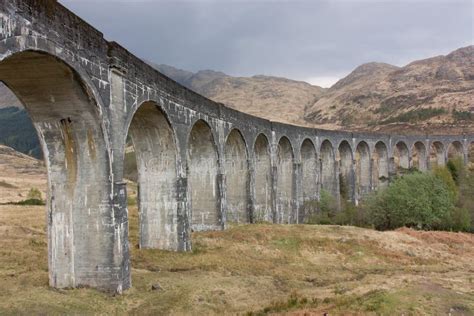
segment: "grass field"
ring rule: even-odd
[[[0,314],[138,314],[188,314],[199,315],[222,314],[276,314],[280,313],[318,315],[327,312],[331,314],[355,314],[474,315],[474,236],[469,234],[438,232],[418,232],[406,229],[393,232],[381,232],[351,227],[296,225],[257,225],[235,226],[223,232],[206,232],[193,234],[193,253],[181,253],[137,249],[138,219],[136,207],[130,210],[130,229],[133,287],[120,296],[105,294],[92,289],[56,290],[48,287],[47,260],[44,207],[0,206]],[[159,284],[163,290],[152,290],[153,284]]]

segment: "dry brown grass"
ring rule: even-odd
[[[365,314],[369,313],[398,314],[447,314],[450,310],[455,314],[472,314],[474,310],[474,285],[473,281],[474,243],[472,235],[440,232],[418,232],[407,230],[385,233],[353,227],[294,225],[257,225],[235,226],[224,232],[206,232],[193,234],[193,253],[182,253],[137,249],[137,212],[134,206],[130,211],[130,229],[133,287],[121,296],[111,296],[91,289],[57,290],[49,288],[47,282],[47,247],[44,221],[38,221],[44,214],[44,207],[0,206],[0,314],[62,314],[66,313],[95,314],[189,314],[193,315],[263,313],[320,314],[325,311],[335,314]],[[164,291],[152,291],[151,286],[158,283],[163,287]]]

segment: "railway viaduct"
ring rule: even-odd
[[[321,190],[326,190],[340,200],[339,181],[346,181],[349,189],[347,198],[357,203],[364,194],[388,184],[389,179],[403,168],[417,167],[421,170],[444,164],[448,157],[459,155],[466,161],[474,142],[474,135],[444,136],[411,136],[351,133],[306,128],[268,121],[233,110],[196,94],[163,75],[116,43],[106,41],[101,33],[53,0],[0,0],[0,78],[21,100],[31,117],[40,138],[48,171],[49,195],[47,205],[49,272],[50,285],[59,288],[89,286],[105,290],[120,292],[131,286],[126,188],[123,173],[127,136],[131,137],[136,153],[139,178],[140,247],[181,251],[191,250],[191,230],[224,229],[229,222],[252,222],[299,223],[305,220],[305,202],[318,200]]]

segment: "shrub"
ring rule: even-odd
[[[313,224],[322,224],[324,225],[333,224],[333,218],[335,217],[338,207],[337,200],[329,192],[325,190],[321,190],[320,195],[319,201],[308,201],[304,203],[305,212],[308,216],[307,222]]]
[[[16,203],[12,203],[12,204],[21,205],[45,205],[45,201],[42,199],[42,195],[40,191],[36,188],[31,188],[27,195],[27,198],[24,200]]]
[[[428,108],[418,109],[409,111],[398,115],[394,117],[383,120],[381,124],[386,124],[400,122],[416,122],[426,120],[433,117],[441,115],[446,113],[446,110],[441,108],[434,108],[430,107]]]
[[[474,170],[469,170],[468,168],[464,168],[459,175],[459,197],[457,205],[460,208],[465,210],[469,215],[471,223],[470,222],[470,227],[469,231],[474,232],[474,197],[473,199],[474,193]]]
[[[444,182],[448,189],[451,195],[453,200],[458,200],[459,194],[459,190],[453,178],[452,173],[447,167],[437,167],[433,170],[433,174],[438,178]]]
[[[30,188],[30,190],[27,195],[27,199],[34,200],[42,200],[42,195],[38,188]]]
[[[449,159],[446,166],[450,173],[456,185],[459,185],[459,178],[461,174],[461,173],[464,169],[464,165],[463,161],[461,157],[458,157],[453,159]]]
[[[45,205],[44,201],[43,200],[35,199],[28,199],[24,200],[13,204],[19,205],[36,206],[41,205]]]
[[[474,120],[474,114],[469,111],[457,111],[455,108],[452,113],[452,115],[455,121],[469,121]]]
[[[471,216],[469,210],[462,208],[458,207],[454,207],[450,212],[449,217],[447,220],[446,225],[443,229],[457,231],[469,231],[471,228]]]
[[[392,229],[404,226],[427,229],[440,228],[449,216],[455,201],[447,185],[438,177],[432,174],[422,173],[414,173],[398,178],[387,188],[378,192],[370,197],[365,204],[370,214],[372,223],[376,228],[381,230]]]

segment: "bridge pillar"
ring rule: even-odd
[[[291,223],[299,224],[304,222],[304,217],[305,217],[303,204],[303,191],[302,187],[303,181],[303,174],[302,163],[295,162],[293,165],[293,175],[294,173],[293,182],[293,205],[294,203],[293,210],[293,214]]]
[[[224,173],[220,172],[216,175],[217,190],[216,195],[217,193],[217,209],[218,223],[221,228],[224,229],[227,227],[227,213],[226,184],[226,176]]]
[[[255,183],[255,162],[254,156],[251,152],[247,161],[248,170],[247,177],[247,209],[248,223],[255,223],[256,196]]]

